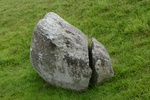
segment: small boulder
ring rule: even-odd
[[[92,68],[91,66],[92,71],[93,71],[91,80],[91,84],[100,84],[104,82],[109,80],[113,75],[114,77],[114,72],[112,68],[111,61],[110,57],[107,51],[103,45],[94,38],[92,38],[92,44],[91,53],[92,51],[91,56],[91,61],[92,59],[91,63],[93,64],[91,64]]]

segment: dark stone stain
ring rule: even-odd
[[[86,69],[87,65],[88,65],[84,60],[80,59],[73,59],[73,57],[70,57],[69,54],[66,54],[64,57],[64,61],[65,59],[68,65],[69,69],[71,69],[69,73],[71,77],[72,76],[73,77],[73,81],[76,83],[80,81],[81,80],[82,68],[83,70]]]
[[[53,50],[57,49],[56,48],[56,44],[52,43],[50,39],[49,43],[49,47]]]
[[[103,68],[105,64],[105,60],[104,59],[100,59],[101,61],[101,65]]]
[[[87,63],[81,59],[79,60],[79,64],[81,68],[85,68],[86,65],[87,67]]]
[[[66,46],[69,47],[70,47],[69,43],[70,45],[70,41],[67,40],[66,42]]]
[[[62,27],[63,27],[62,23],[60,22],[57,23]]]
[[[74,33],[69,31],[70,30],[66,30],[65,29],[66,33],[70,34],[75,35]]]
[[[79,37],[75,38],[76,43],[82,46],[83,44],[80,37],[78,36]]]
[[[70,54],[66,54],[65,56],[64,54],[64,58],[67,62],[69,68],[71,64],[72,65],[77,65],[78,61],[77,63],[77,59],[71,59],[73,58],[68,55]]]
[[[70,57],[69,54],[65,54],[67,55],[64,55],[64,59],[66,60],[69,67],[71,66],[69,65],[78,66],[82,68],[84,68],[88,65],[87,64],[84,60],[80,59],[71,59],[74,57]]]

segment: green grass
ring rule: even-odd
[[[0,100],[149,100],[150,98],[150,0],[75,0],[9,0],[0,0]],[[112,81],[88,89],[85,93],[79,93],[72,91],[54,87],[48,84],[39,76],[30,63],[29,54],[30,45],[33,31],[35,26],[40,19],[48,12],[55,12],[70,23],[82,30],[89,38],[94,37],[105,45],[111,57],[113,67],[115,72],[115,76],[110,80]]]

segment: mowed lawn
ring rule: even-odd
[[[150,100],[150,0],[0,0],[0,100]],[[30,49],[31,40],[34,28],[38,21],[48,12],[55,12],[67,21],[73,25],[77,27],[82,31],[90,38],[94,37],[103,44],[104,44],[108,51],[110,55],[115,75],[110,81],[103,84],[91,87],[86,91],[82,93],[77,92],[63,89],[62,88],[54,87],[45,82],[37,73],[32,66],[29,59]]]

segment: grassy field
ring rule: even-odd
[[[0,100],[150,100],[150,0],[0,0]],[[105,45],[111,57],[113,67],[115,72],[115,76],[111,80],[111,81],[88,89],[85,93],[79,93],[72,91],[54,87],[46,83],[37,73],[32,66],[30,62],[29,56],[30,52],[29,52],[33,30],[38,21],[48,12],[55,12],[70,23],[75,26],[82,30],[89,38],[94,37]]]

